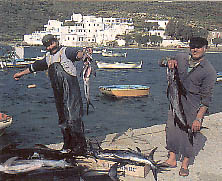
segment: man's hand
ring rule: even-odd
[[[192,126],[192,130],[193,132],[197,132],[201,130],[200,129],[202,124],[200,121],[196,120],[194,120]]]
[[[167,61],[168,67],[169,69],[173,69],[173,68],[177,67],[177,61],[175,60],[169,60]]]

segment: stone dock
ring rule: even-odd
[[[202,129],[199,135],[199,142],[195,144],[195,151],[196,155],[194,159],[190,160],[190,164],[189,168],[190,172],[189,176],[185,177],[179,176],[179,170],[181,166],[180,159],[178,155],[177,168],[167,169],[170,171],[165,171],[161,173],[158,173],[158,181],[167,181],[171,180],[180,181],[222,181],[222,137],[221,139],[222,131],[222,113],[217,113],[205,117],[204,120],[203,125],[209,129]],[[104,149],[128,149],[128,148],[136,150],[136,146],[141,149],[142,153],[147,154],[154,148],[158,147],[154,155],[154,161],[160,160],[161,163],[167,159],[168,153],[164,146],[166,146],[165,139],[165,124],[161,125],[156,125],[151,127],[136,129],[128,129],[125,133],[121,134],[117,133],[107,135],[104,141],[102,141],[101,146]],[[132,181],[141,181],[145,180],[150,181],[154,180],[151,170],[145,178],[139,177],[135,177],[126,175],[125,177],[121,176],[119,180]]]

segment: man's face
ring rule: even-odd
[[[200,47],[192,47],[191,45],[190,49],[192,56],[194,59],[197,59],[201,57],[205,54],[206,50],[206,46]]]
[[[57,45],[57,44],[54,40],[52,43],[51,41],[51,45],[50,43],[46,48],[46,50],[52,52],[50,51],[54,50]]]

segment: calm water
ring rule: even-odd
[[[94,60],[119,61],[138,61],[143,60],[143,66],[141,70],[97,70],[97,76],[91,78],[91,100],[95,107],[94,111],[90,106],[90,112],[88,116],[86,114],[83,118],[85,124],[86,134],[88,138],[102,140],[106,134],[126,131],[129,128],[140,128],[165,123],[168,106],[168,102],[166,96],[166,89],[167,85],[166,78],[166,69],[158,66],[158,60],[165,56],[173,55],[179,51],[145,50],[139,49],[114,49],[114,51],[123,52],[127,52],[127,58],[121,57],[109,58],[94,54]],[[17,69],[9,69],[0,72],[0,88],[1,92],[0,101],[0,111],[13,116],[13,124],[7,130],[6,134],[0,137],[0,146],[10,143],[18,143],[24,147],[32,147],[35,143],[47,144],[62,142],[62,136],[57,124],[57,113],[55,107],[53,94],[48,77],[45,72],[40,72],[23,77],[19,81],[15,81],[12,77],[15,72],[20,71]],[[126,98],[117,100],[108,98],[102,95],[99,91],[98,87],[102,85],[111,85],[114,84],[140,84],[150,86],[151,95],[141,98]],[[217,83],[215,87],[213,100],[210,109],[210,113],[222,112],[222,108],[221,83]],[[222,70],[222,53],[208,53],[207,56],[218,72]],[[25,57],[33,57],[42,55],[40,51],[41,47],[26,48],[25,53]],[[36,84],[38,87],[30,89],[26,87],[30,84]],[[79,79],[83,95],[82,79]],[[77,67],[81,68],[81,64]]]

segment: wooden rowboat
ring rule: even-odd
[[[138,62],[116,62],[112,63],[102,62],[97,61],[96,63],[97,63],[98,68],[105,69],[141,69],[142,67],[143,62],[142,61]]]
[[[10,126],[12,122],[12,117],[7,115],[3,113],[0,113],[0,136],[4,134],[6,128]]]
[[[119,97],[136,97],[147,96],[149,93],[150,87],[149,87],[142,85],[112,85],[108,86],[100,86],[99,89],[102,94],[110,96]]]

